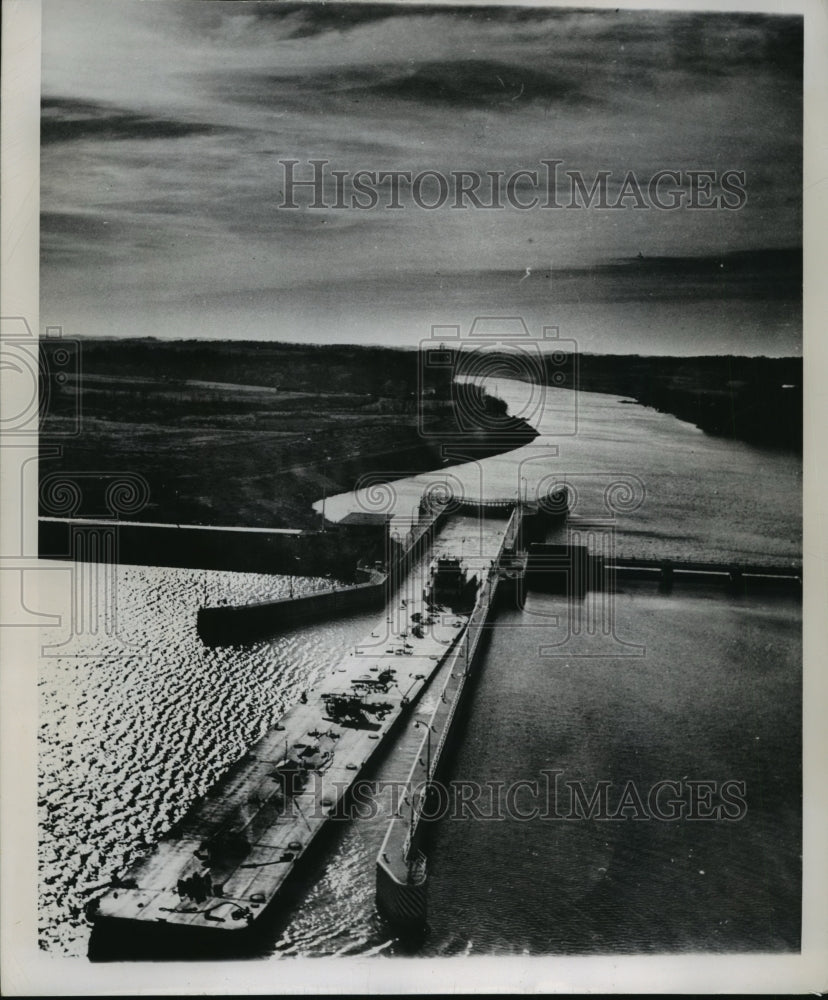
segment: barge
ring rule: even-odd
[[[136,940],[163,942],[165,952],[189,954],[193,946],[200,956],[244,948],[267,912],[273,914],[281,891],[330,818],[336,814],[357,779],[465,633],[469,616],[433,601],[431,590],[417,594],[418,586],[312,689],[307,691],[173,827],[153,848],[89,908],[94,925],[90,957],[113,957],[103,953]]]
[[[408,573],[374,629],[298,700],[202,798],[198,799],[149,852],[90,904],[87,914],[94,924],[90,945],[90,958],[153,957],[204,957],[248,954],[259,941],[267,948],[273,924],[291,910],[282,895],[328,822],[338,814],[357,780],[398,725],[407,717],[424,688],[441,668],[451,673],[440,703],[451,710],[444,720],[441,709],[433,721],[442,723],[439,750],[443,748],[501,577],[507,579],[524,512],[513,507],[507,520],[493,518],[467,522],[460,516],[434,547],[430,569]],[[396,932],[424,922],[426,869],[416,847],[419,814],[409,824],[394,816],[377,870],[377,906]],[[446,548],[455,533],[461,545],[472,528],[475,532],[474,572]],[[430,539],[433,522],[417,533],[409,550]]]

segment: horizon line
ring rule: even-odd
[[[215,337],[147,335],[133,335],[123,336],[113,335],[83,334],[67,337],[40,334],[37,342],[58,343],[65,340],[92,341],[101,343],[216,344],[242,346],[246,344],[283,346],[316,349],[333,349],[356,348],[367,350],[417,352],[425,349],[422,343],[400,345],[358,341],[317,343],[309,340],[289,340],[274,338],[249,338],[239,339]],[[654,358],[722,358],[726,357],[777,360],[789,359],[804,360],[804,353],[743,353],[732,350],[715,353],[710,352],[691,354],[626,352],[618,350],[598,351],[574,351],[578,356],[601,357]],[[552,341],[546,343],[533,340],[544,353],[551,353],[561,348]],[[501,342],[493,344],[493,348],[508,346],[508,338],[502,338]],[[475,341],[473,347],[481,347],[479,343]],[[459,345],[469,342],[461,340]],[[448,348],[455,346],[449,342]]]

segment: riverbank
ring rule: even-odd
[[[538,434],[526,421],[509,418],[503,403],[477,389],[467,389],[458,417],[450,368],[419,368],[414,353],[390,348],[250,342],[155,341],[146,340],[82,340],[79,371],[53,390],[41,432],[44,443],[52,436],[62,444],[60,455],[41,455],[41,484],[68,477],[83,493],[73,511],[49,504],[53,491],[42,489],[42,516],[112,516],[106,505],[106,487],[120,471],[144,478],[149,495],[141,509],[128,513],[133,521],[276,528],[319,528],[322,521],[311,505],[321,497],[350,490],[368,474],[375,481],[387,481],[441,467],[445,462],[490,456],[531,442]],[[47,362],[52,345],[44,341]]]
[[[630,397],[637,402],[691,423],[707,433],[743,441],[751,444],[797,452],[802,449],[803,418],[802,359],[795,357],[774,358],[733,356],[679,357],[600,356],[583,354],[579,357],[578,388],[583,391],[607,393]],[[549,384],[553,385],[554,372],[549,371]]]

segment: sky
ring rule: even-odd
[[[41,326],[62,325],[66,336],[214,337],[412,345],[430,338],[434,325],[469,329],[476,316],[521,316],[532,334],[550,325],[582,350],[627,353],[801,354],[802,20],[746,14],[373,4],[223,2],[219,0],[44,0],[43,13],[41,173]],[[309,208],[310,190],[296,195],[297,209],[284,207],[285,160],[297,160],[296,177],[309,178],[314,157],[343,172],[348,197],[356,170],[540,172],[537,184],[523,176],[515,198],[541,200],[534,208],[420,207],[403,181],[399,209],[387,208],[387,182],[374,209],[336,208],[333,179],[327,173],[322,208]],[[543,208],[540,203],[571,200],[566,171],[580,171],[589,185],[606,170],[609,199],[615,202],[630,171],[646,197],[648,181],[660,170],[678,170],[682,208],[660,211],[631,194],[618,207]],[[725,171],[744,172],[743,198],[709,211],[687,207],[691,170],[715,171],[714,196]],[[560,160],[558,183],[548,186],[542,160]]]

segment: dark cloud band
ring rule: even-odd
[[[101,104],[46,97],[41,101],[41,142],[46,144],[91,138],[104,140],[139,139],[162,139],[179,138],[201,134],[211,134],[217,130],[216,125],[148,116],[122,108],[111,107]]]

